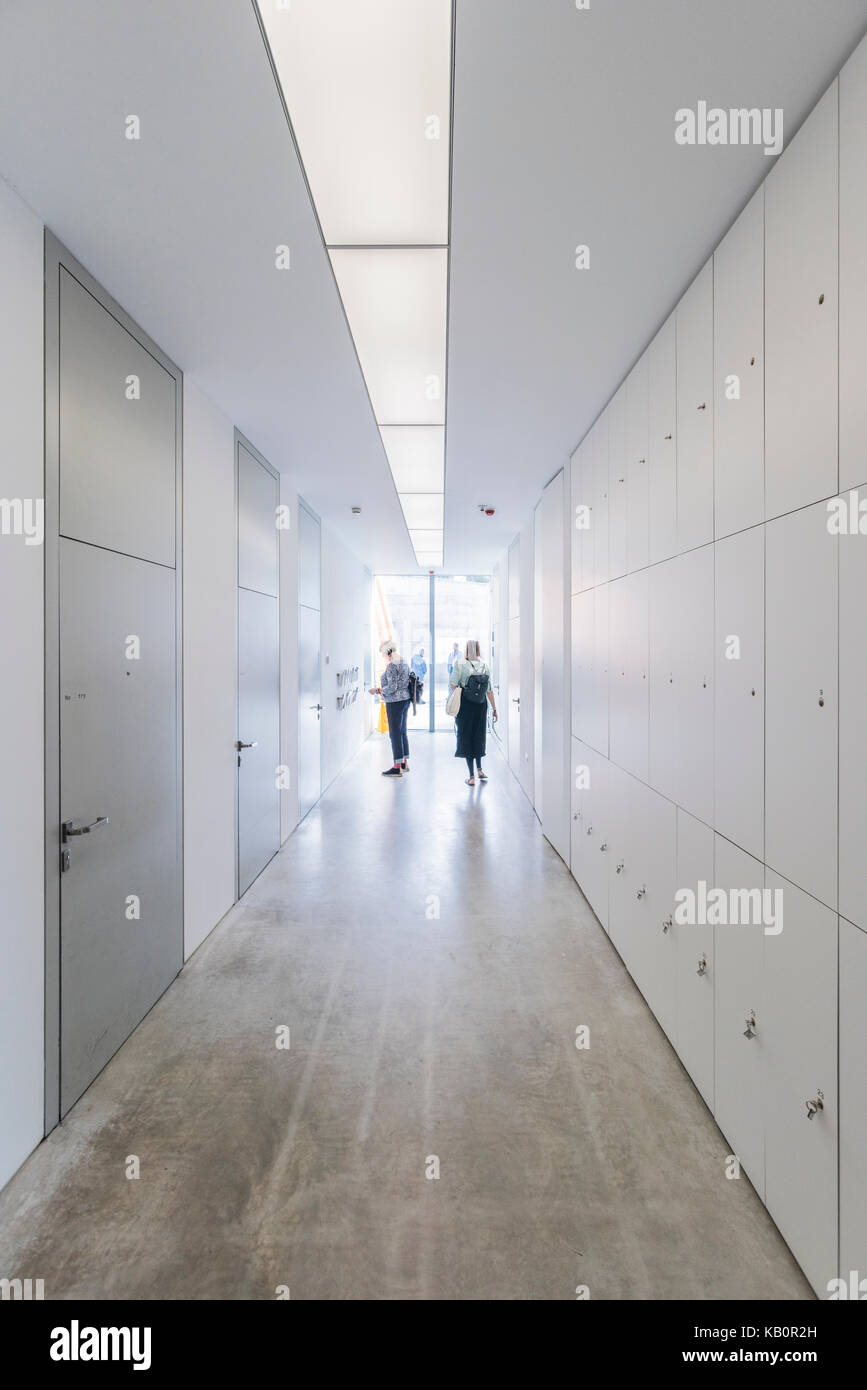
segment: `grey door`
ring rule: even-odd
[[[59,779],[56,824],[49,798],[49,873],[59,874],[58,926],[59,1085],[48,1075],[46,1089],[64,1115],[173,979],[182,964],[182,846],[180,788],[176,502],[179,467],[179,379],[82,280],[58,263],[46,294],[57,297],[57,432],[48,431],[47,442],[56,441],[59,530],[56,609],[59,656],[47,655],[58,662]],[[49,940],[48,980],[53,978]]]
[[[238,611],[237,836],[238,896],[242,895],[278,850],[280,841],[279,776],[280,750],[279,625],[279,533],[277,527],[279,484],[277,476],[247,442],[236,436],[238,519]]]
[[[299,703],[298,707],[299,733],[298,763],[299,771],[299,815],[302,819],[321,796],[321,715],[322,709],[321,668],[320,577],[321,537],[319,521],[303,506],[299,506]]]

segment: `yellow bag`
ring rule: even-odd
[[[388,733],[388,721],[385,701],[380,701],[380,710],[378,726],[378,732],[383,733]]]

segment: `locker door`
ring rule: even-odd
[[[715,702],[714,719],[715,779],[715,828],[759,860],[764,858],[764,526],[758,526],[717,542],[715,549]]]
[[[765,187],[765,401],[766,423],[765,458],[765,516],[770,519],[837,492],[838,330],[838,82],[834,81],[769,174]]]
[[[764,1199],[764,1124],[762,1091],[763,1075],[762,1055],[765,1044],[765,994],[763,978],[763,931],[760,925],[714,926],[715,1001],[715,1118],[759,1195]],[[717,834],[714,843],[714,885],[727,891],[750,892],[764,888],[764,866]]]
[[[840,954],[839,1089],[840,1270],[840,1277],[847,1279],[851,1270],[858,1270],[861,1279],[867,1277],[867,1087],[867,1013],[863,1007],[867,992],[867,935],[841,917],[839,947]]]
[[[583,829],[583,820],[586,776],[589,770],[587,751],[584,744],[574,736],[571,740],[571,807],[572,811],[571,830],[570,863],[571,873],[580,887],[584,876],[585,853]]]
[[[677,550],[677,489],[676,466],[677,459],[676,328],[676,313],[672,313],[648,348],[649,414],[649,478],[648,499],[649,525],[648,530],[649,560],[652,565],[673,556]]]
[[[766,1205],[815,1290],[824,1295],[828,1281],[837,1276],[837,1011],[838,923],[836,914],[770,870],[766,877],[767,886],[783,895],[783,931],[764,937],[765,990],[763,1028],[764,1087],[766,1106],[766,1138],[765,1143]],[[811,1115],[810,1103],[821,1100],[822,1108]]]
[[[867,538],[856,533],[838,538],[839,574],[839,629],[841,637],[839,648],[839,748],[839,912],[861,928],[867,929],[867,903],[864,892],[864,851],[867,844],[867,782],[864,775],[867,759],[867,628],[864,621],[864,597],[867,592]]]
[[[713,371],[713,263],[710,259],[687,291],[677,308],[677,549],[682,552],[713,540],[713,414],[714,394]]]
[[[608,802],[607,851],[605,856],[608,868],[609,896],[609,915],[608,928],[611,939],[633,977],[640,988],[637,936],[637,900],[635,895],[642,882],[643,819],[640,801],[642,788],[626,771],[609,762],[607,788]]]
[[[611,692],[610,721],[610,758],[645,782],[648,774],[648,572],[640,571],[610,586],[609,639],[618,628],[616,657],[609,654]],[[619,613],[614,617],[615,594]]]
[[[594,592],[589,590],[572,596],[572,733],[577,737],[586,738],[591,714],[593,695],[593,666],[595,615]]]
[[[585,523],[589,521],[588,500],[584,494],[583,460],[582,447],[580,446],[572,455],[570,463],[571,493],[571,573],[570,592],[574,594],[584,589],[584,543],[589,531]]]
[[[678,562],[680,594],[679,646],[675,670],[676,712],[678,727],[677,802],[692,814],[711,825],[714,806],[714,711],[713,692],[714,654],[714,546],[706,546],[682,556]]]
[[[678,1029],[678,965],[679,943],[672,916],[676,883],[676,809],[674,804],[649,788],[642,787],[645,827],[641,869],[642,882],[636,888],[639,913],[639,954],[641,977],[640,985],[647,1001],[672,1044],[677,1047]]]
[[[831,907],[836,907],[837,860],[837,538],[829,534],[824,502],[773,521],[766,528],[766,706],[765,839],[766,863]]]
[[[867,124],[867,43],[862,42],[842,70],[839,79],[840,146],[839,159],[839,314],[839,431],[839,487],[841,491],[867,482],[867,394],[863,389],[867,373],[867,240],[863,234],[867,222],[867,143],[862,136]]]
[[[604,411],[594,424],[588,436],[591,463],[592,489],[591,530],[593,553],[592,577],[588,582],[596,585],[607,582],[609,574],[609,411]]]
[[[673,926],[677,944],[677,1022],[676,1043],[679,1056],[709,1108],[714,1109],[714,999],[715,979],[713,926],[698,923]],[[700,883],[714,884],[714,835],[711,828],[677,808],[676,889],[688,889],[698,896]]]
[[[609,848],[607,839],[609,818],[608,791],[608,774],[610,766],[606,759],[585,746],[585,756],[588,769],[588,784],[584,794],[582,805],[583,850],[579,858],[582,868],[581,888],[603,927],[607,930],[609,917],[608,882],[608,868]]]
[[[680,599],[679,560],[673,559],[651,568],[649,575],[649,783],[657,791],[676,801],[678,789],[678,746],[679,736],[675,673],[679,657]]]
[[[649,517],[648,512],[649,490],[649,373],[648,356],[646,352],[634,367],[627,380],[627,457],[628,461],[627,484],[627,571],[632,572],[647,566],[649,545]]]
[[[608,577],[613,579],[626,574],[628,473],[627,414],[626,385],[624,381],[606,411],[609,423],[609,457],[608,474],[609,534]]]
[[[606,758],[609,753],[609,602],[610,586],[605,584],[593,590],[594,616],[593,656],[591,680],[591,707],[586,741]]]
[[[764,513],[764,185],[751,200],[714,254],[715,476],[715,536],[721,537],[761,523]]]

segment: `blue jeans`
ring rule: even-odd
[[[411,701],[407,699],[398,701],[386,701],[386,709],[394,763],[402,762],[409,756],[409,751],[407,731],[407,718]]]

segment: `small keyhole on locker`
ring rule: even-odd
[[[817,302],[821,305],[824,303],[825,298],[824,293],[821,293]]]
[[[750,366],[751,366],[755,365],[756,359],[754,355],[750,360]]]

